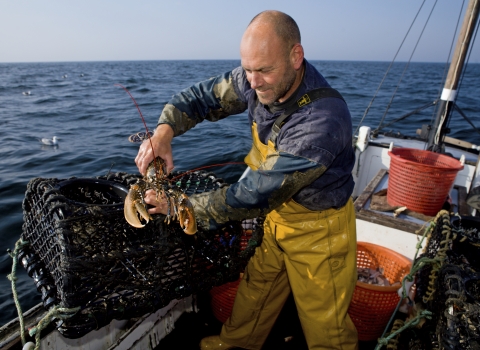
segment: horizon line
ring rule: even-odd
[[[121,60],[123,59],[115,60],[84,60],[80,61],[76,60],[66,61],[14,61],[16,62],[8,61],[4,62],[0,61],[0,64],[24,64],[47,63],[91,63],[114,62],[150,62],[173,61],[240,61],[240,58],[232,59],[204,59],[200,58],[198,59],[143,59]],[[392,61],[384,60],[359,60],[337,59],[306,59],[310,62],[316,61],[331,62],[376,62],[374,63],[384,62],[388,63]],[[440,61],[410,61],[410,63],[447,63]],[[397,63],[406,63],[409,61],[394,61]],[[467,62],[471,64],[476,64],[480,63],[480,62]]]

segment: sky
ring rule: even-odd
[[[280,10],[292,16],[300,27],[306,58],[312,60],[392,61],[424,0],[267,0],[177,0],[173,1],[157,0],[88,0],[74,1],[56,0],[38,1],[16,0],[0,0],[0,62],[54,62],[87,61],[164,60],[219,59],[239,59],[239,44],[243,33],[250,20],[261,11],[271,9]],[[433,62],[447,62],[462,4],[464,13],[467,3],[462,0],[426,0],[396,60],[404,61]],[[471,63],[480,63],[480,43],[476,43],[470,58]],[[435,9],[413,55],[412,51],[436,1]]]

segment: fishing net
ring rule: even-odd
[[[414,307],[410,315],[405,319],[407,323],[417,312],[429,310],[430,316],[421,320],[416,326],[402,331],[394,341],[389,343],[389,349],[407,349],[411,350],[420,349],[480,349],[480,256],[479,252],[480,242],[480,218],[451,216],[445,211],[441,211],[432,224],[424,251],[418,258],[414,264],[420,267],[415,276],[415,282],[416,288],[414,300]]]
[[[57,320],[57,329],[67,338],[77,338],[108,324],[112,319],[127,319],[153,312],[167,305],[173,300],[185,297],[237,279],[263,238],[263,218],[229,222],[217,230],[206,230],[200,227],[195,235],[185,234],[177,221],[166,224],[163,215],[158,215],[143,228],[134,228],[125,221],[123,203],[129,187],[139,180],[139,176],[122,173],[117,173],[94,178],[48,179],[36,178],[29,182],[23,203],[24,219],[22,239],[30,243],[19,253],[19,259],[41,294],[44,307],[81,308],[74,316],[65,320]],[[176,186],[182,189],[187,195],[215,190],[225,185],[221,179],[216,178],[214,174],[199,171],[190,173],[174,174]]]

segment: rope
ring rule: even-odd
[[[381,337],[383,337],[390,325],[394,320],[394,318],[403,300],[408,297],[406,285],[406,281],[413,281],[415,274],[419,269],[417,262],[416,263],[418,253],[422,246],[422,243],[428,233],[430,233],[435,225],[436,219],[431,222],[429,226],[425,228],[421,240],[417,243],[416,248],[416,252],[414,258],[415,264],[412,265],[411,270],[404,278],[402,281],[402,296],[399,301],[392,315],[383,332]]]
[[[398,82],[389,102],[381,119],[379,126],[374,130],[374,134],[378,134],[378,132],[385,126],[382,126],[383,122],[384,121],[389,110],[393,102],[395,96],[400,86],[402,80],[406,72],[413,57],[413,55],[424,32],[429,20],[438,0],[436,0],[434,4],[427,19],[421,32],[417,40],[417,42],[410,56],[408,61],[405,66],[403,71]]]
[[[20,238],[16,243],[13,253],[10,249],[6,250],[13,260],[12,267],[12,273],[6,276],[11,281],[13,297],[14,297],[14,302],[17,310],[20,326],[20,333],[21,337],[22,345],[25,345],[26,341],[25,336],[25,328],[22,310],[21,311],[21,306],[19,300],[16,285],[17,278],[16,276],[16,272],[18,261],[18,256],[19,250],[30,243],[28,241],[24,241]]]
[[[48,312],[38,323],[36,327],[31,328],[29,331],[29,335],[31,336],[35,335],[35,350],[40,349],[40,341],[41,331],[47,327],[54,319],[60,319],[62,320],[67,319],[75,315],[80,309],[80,307],[70,308],[65,308],[54,306]]]
[[[407,292],[410,286],[406,281],[412,282],[415,275],[422,269],[429,265],[432,267],[428,279],[428,286],[422,301],[426,304],[431,300],[435,290],[434,282],[438,277],[439,270],[444,265],[447,260],[447,252],[450,248],[451,242],[457,240],[464,241],[467,237],[462,237],[461,229],[456,230],[450,225],[451,214],[445,210],[441,210],[426,228],[421,240],[417,243],[417,250],[410,273],[406,275],[402,282],[402,297],[399,303],[382,335],[377,341],[377,345],[375,350],[379,349],[383,346],[387,346],[387,349],[396,349],[399,342],[399,334],[408,328],[417,326],[423,319],[431,320],[435,314],[429,310],[418,311],[410,317],[408,321],[395,320],[392,328],[388,336],[384,336],[395,315],[404,299],[408,297]],[[456,315],[451,313],[448,308],[455,306],[457,314],[464,314],[459,309],[467,309],[464,307],[465,301],[460,296],[459,292],[451,289],[448,293],[449,297],[445,304],[448,307],[444,314],[447,319],[447,323],[457,319]],[[428,255],[433,257],[424,256],[417,260],[417,255],[426,236],[429,237],[426,248],[427,251],[432,239],[435,244],[436,253]],[[458,275],[453,274],[447,278],[458,280],[458,286],[462,281]]]
[[[383,346],[388,344],[389,340],[390,340],[398,335],[404,330],[411,327],[415,326],[419,323],[421,319],[425,318],[427,319],[431,319],[432,312],[427,310],[423,310],[413,318],[411,319],[407,322],[401,327],[396,330],[391,332],[388,336],[383,338],[379,338],[375,350],[379,349]]]
[[[424,0],[421,5],[410,26],[397,51],[389,65],[380,83],[364,113],[353,135],[355,135],[358,131],[369,111],[379,91],[383,84],[399,53],[402,47],[420,12],[425,2],[425,0]],[[380,127],[383,121],[384,120],[380,121],[379,127]]]
[[[18,315],[20,327],[20,334],[23,347],[26,343],[25,330],[25,326],[22,309],[20,304],[16,286],[17,276],[16,278],[16,273],[18,262],[18,255],[20,250],[25,246],[29,245],[29,241],[24,241],[20,238],[16,243],[13,253],[10,249],[6,250],[13,260],[12,267],[12,273],[6,276],[12,282],[12,292]],[[66,319],[72,317],[81,307],[71,308],[61,308],[54,306],[39,322],[36,327],[29,330],[30,337],[31,336],[35,335],[35,350],[40,349],[40,335],[42,330],[48,326],[53,319]]]
[[[396,350],[398,346],[399,342],[399,337],[398,335],[394,338],[390,339],[390,341],[388,341],[387,348],[387,349]],[[405,324],[403,320],[398,319],[394,321],[394,323],[392,327],[392,331],[390,332],[394,332],[400,329]]]
[[[443,216],[443,227],[442,234],[446,237],[440,242],[440,246],[433,260],[438,263],[433,264],[432,270],[430,274],[430,282],[428,288],[428,290],[423,298],[423,302],[426,304],[432,298],[435,291],[434,287],[438,272],[443,264],[446,258],[447,251],[451,240],[451,229],[449,224],[450,220],[449,214],[445,211],[441,211],[436,217]]]

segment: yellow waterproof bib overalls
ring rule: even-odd
[[[347,312],[357,279],[356,260],[356,227],[353,203],[351,198],[343,208],[318,211],[308,210],[294,201],[289,200],[267,215],[264,225],[264,236],[261,246],[257,248],[254,256],[250,259],[239,287],[231,315],[224,325],[219,338],[226,343],[247,349],[261,349],[287,298],[292,290],[303,330],[309,349],[358,349],[357,340],[357,332]],[[271,152],[276,152],[274,144],[270,141],[266,145],[259,141],[255,123],[252,128],[253,146],[245,161],[253,170],[257,170],[259,166]]]

